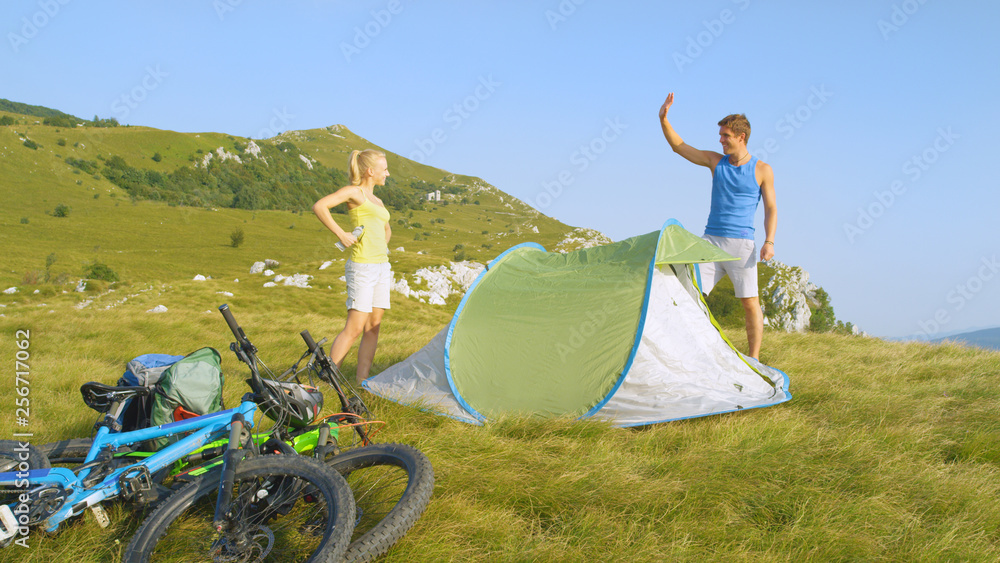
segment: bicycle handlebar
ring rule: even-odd
[[[317,344],[311,336],[308,330],[304,330],[299,334],[305,342],[310,353],[315,353],[316,348]]]

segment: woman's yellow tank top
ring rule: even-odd
[[[390,217],[388,210],[384,207],[376,204],[367,199],[363,194],[365,201],[360,205],[348,211],[348,216],[352,226],[352,230],[359,225],[364,225],[364,232],[359,241],[350,247],[349,259],[357,263],[383,263],[388,262],[388,255],[387,242],[385,236],[385,226]]]

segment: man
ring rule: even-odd
[[[703,291],[707,294],[726,274],[733,281],[736,296],[743,304],[750,356],[758,360],[763,336],[763,319],[758,296],[756,248],[754,242],[754,216],[759,202],[763,201],[765,214],[764,218],[765,240],[759,252],[760,261],[770,260],[774,255],[774,241],[777,217],[772,167],[750,155],[746,145],[750,134],[750,125],[744,114],[731,114],[719,122],[722,153],[696,149],[686,144],[669,123],[667,114],[673,102],[673,93],[669,93],[659,112],[663,133],[674,152],[691,162],[709,168],[713,175],[711,207],[704,238],[740,260],[701,265]]]

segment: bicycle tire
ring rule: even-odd
[[[88,454],[93,442],[92,438],[76,438],[43,444],[36,447],[47,456],[50,463],[58,465],[63,464],[82,463]]]
[[[22,461],[27,461],[29,470],[40,469],[50,469],[51,465],[46,455],[38,447],[13,440],[0,440],[0,472],[4,472],[19,471],[18,467]],[[27,450],[27,460],[23,459],[22,451]]]
[[[343,478],[316,460],[299,456],[271,455],[240,461],[237,465],[230,511],[241,513],[240,520],[255,530],[240,549],[234,551],[215,531],[212,525],[221,471],[214,471],[176,491],[145,519],[126,548],[124,559],[129,562],[206,560],[225,561],[290,561],[331,562],[341,560],[349,542],[354,520],[354,502],[349,488]],[[263,547],[259,541],[265,537],[270,544]],[[324,519],[318,527],[316,518]]]
[[[357,514],[352,540],[345,555],[345,561],[366,562],[384,554],[413,527],[428,505],[433,491],[434,477],[432,465],[425,454],[408,445],[392,443],[357,448],[328,458],[325,462],[345,477],[354,495]]]

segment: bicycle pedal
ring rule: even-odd
[[[110,524],[110,519],[107,514],[105,510],[99,505],[96,504],[89,507],[96,520],[98,525],[102,528],[107,528]]]
[[[146,466],[140,465],[127,470],[120,475],[118,481],[122,497],[128,499],[134,499],[140,503],[150,502],[149,493],[154,486],[151,474]]]
[[[16,536],[19,532],[17,519],[9,505],[5,504],[0,505],[0,544]]]

